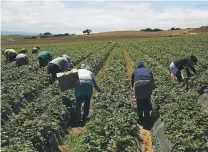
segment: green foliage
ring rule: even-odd
[[[173,27],[169,30],[180,30],[182,28],[175,28]]]
[[[199,95],[208,92],[205,87],[208,83],[207,75],[208,61],[208,38],[205,34],[200,36],[177,37],[167,38],[156,38],[133,40],[126,40],[122,41],[126,48],[132,60],[135,64],[140,60],[153,71],[156,85],[153,95],[154,102],[160,105],[160,116],[165,125],[165,131],[171,141],[176,144],[173,150],[174,152],[191,151],[206,151],[208,118],[208,113],[197,103]],[[45,68],[38,68],[37,56],[31,53],[33,45],[28,44],[26,45],[16,45],[1,46],[4,48],[13,48],[17,51],[24,47],[28,50],[29,64],[21,67],[16,67],[14,62],[10,63],[6,62],[2,54],[1,69],[2,69],[1,78],[2,115],[1,146],[1,151],[58,151],[57,147],[62,141],[67,132],[71,112],[75,102],[73,90],[61,92],[57,82],[51,83]],[[81,63],[89,64],[96,76],[108,58],[104,75],[99,83],[104,93],[100,93],[93,97],[93,104],[90,112],[91,116],[91,120],[86,124],[84,133],[77,137],[76,146],[72,148],[77,152],[94,151],[128,151],[132,152],[141,150],[140,146],[138,142],[139,135],[136,119],[138,115],[132,110],[129,102],[130,98],[130,82],[127,76],[126,67],[122,48],[115,43],[110,43],[103,41],[98,42],[74,43],[40,44],[41,50],[50,50],[54,58],[66,54],[71,57],[71,68],[79,68]],[[198,75],[186,80],[189,83],[179,84],[171,80],[170,76],[169,67],[170,63],[174,60],[195,54],[199,60],[197,70]],[[63,99],[67,99],[66,103]]]
[[[108,61],[106,66],[105,73],[100,83],[104,93],[94,97],[93,107],[91,113],[91,119],[89,123],[85,127],[86,131],[82,134],[78,140],[78,146],[74,147],[76,151],[133,151],[137,151],[138,147],[137,143],[138,139],[138,130],[136,120],[136,115],[131,108],[129,103],[130,87],[130,82],[128,78],[126,73],[125,62],[123,52],[121,48],[117,46],[111,54]]]
[[[148,29],[143,29],[139,31],[150,32],[154,32],[163,31],[163,30],[156,28],[155,29],[147,28]]]
[[[87,33],[88,35],[93,31],[89,29],[87,29],[83,31],[83,33]]]
[[[45,68],[38,68],[35,55],[29,53],[30,65],[16,68],[15,64],[3,62],[2,68],[6,70],[2,78],[3,86],[5,86],[4,91],[2,94],[4,99],[2,104],[3,114],[6,117],[2,117],[2,148],[8,151],[25,151],[33,150],[34,149],[40,151],[48,150],[51,151],[57,149],[58,145],[61,141],[62,138],[67,132],[70,116],[70,110],[74,102],[73,91],[61,92],[57,82],[51,84]],[[55,51],[56,47],[54,45],[52,53],[54,57],[60,56],[64,53],[74,57],[71,60],[71,67],[79,67],[81,61],[86,63],[93,68],[95,73],[97,73],[105,60],[107,56],[114,46],[115,45],[110,45],[106,42],[101,42],[90,45],[83,43],[78,45],[74,43],[74,46],[68,45],[58,47],[60,51]],[[63,105],[62,97],[67,97],[69,100],[67,105]],[[30,96],[30,99],[26,98],[25,94]],[[49,46],[41,46],[42,49]],[[28,140],[30,144],[26,144]]]
[[[165,131],[171,141],[176,144],[173,150],[174,152],[183,151],[206,151],[207,134],[208,124],[208,120],[207,122],[208,115],[207,111],[202,110],[201,106],[197,103],[199,94],[197,92],[201,91],[201,93],[206,92],[206,90],[202,90],[202,85],[207,85],[208,79],[207,80],[208,51],[208,35],[203,35],[201,36],[184,37],[172,38],[167,38],[147,39],[138,41],[136,40],[127,41],[124,43],[126,46],[132,59],[136,64],[138,60],[143,61],[145,66],[149,67],[153,72],[155,78],[156,88],[154,91],[153,96],[154,102],[160,105],[160,114],[161,118],[165,125]],[[189,56],[195,54],[199,60],[198,66],[196,68],[198,74],[193,76],[188,80],[186,75],[185,77],[187,80],[184,83],[180,84],[171,80],[169,69],[169,65],[174,61],[183,57]]]

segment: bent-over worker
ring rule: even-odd
[[[18,66],[27,65],[28,63],[28,59],[26,55],[27,54],[21,53],[17,55],[15,59],[16,61],[16,66]]]
[[[48,63],[52,60],[52,56],[50,52],[46,51],[43,51],[39,53],[38,56],[39,65],[40,67],[44,67],[48,65]]]
[[[13,49],[5,49],[4,54],[7,62],[8,61],[15,61],[16,55],[17,57],[17,52]]]
[[[29,52],[24,48],[22,48],[19,53],[24,53],[24,54]]]
[[[183,58],[173,62],[170,64],[171,78],[172,76],[173,80],[178,80],[176,81],[182,82],[183,80],[181,73],[181,72],[185,67],[187,75],[189,77],[191,76],[190,69],[190,67],[192,71],[196,74],[196,70],[194,66],[195,65],[197,65],[197,62],[198,60],[196,56],[191,56],[189,57]]]
[[[38,52],[38,48],[37,47],[33,47],[32,52],[34,54],[36,54]]]
[[[90,104],[90,99],[93,93],[93,87],[99,92],[101,92],[101,90],[98,86],[95,79],[93,74],[90,70],[90,68],[88,65],[82,64],[81,65],[81,69],[78,70],[79,81],[76,85],[75,89],[76,105],[76,124],[78,125],[80,124],[81,110],[81,106],[83,101],[84,103],[84,111],[83,118],[82,120],[84,121],[88,119]]]
[[[53,80],[57,79],[56,73],[67,71],[71,70],[70,69],[70,57],[64,54],[62,57],[58,57],[49,62],[48,67],[48,74],[52,74],[52,76]]]
[[[155,87],[153,75],[150,69],[146,68],[145,67],[141,61],[139,62],[138,62],[135,69],[132,74],[132,87],[134,90],[135,97],[137,102],[137,106],[139,119],[139,122],[143,124],[143,123],[147,122],[150,117],[150,111],[152,110],[151,99],[152,92]],[[143,113],[144,111],[144,115],[143,117]]]

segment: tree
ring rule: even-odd
[[[69,34],[67,33],[65,33],[64,36],[69,36]]]
[[[45,32],[45,33],[42,34],[48,36],[49,36],[53,35],[49,32]]]
[[[148,29],[143,29],[139,31],[150,32],[154,32],[163,31],[163,30],[156,28],[155,29],[147,28]]]
[[[83,31],[83,33],[87,33],[89,35],[92,31],[89,29],[87,29]]]
[[[35,36],[30,37],[33,39],[37,39],[37,37]]]
[[[173,28],[172,26],[171,30],[175,30],[174,26]]]
[[[182,28],[175,28],[173,27],[169,30],[180,30]]]
[[[163,30],[156,28],[151,31],[159,32],[157,31],[163,31]]]
[[[142,31],[149,32],[153,30],[150,28],[145,28],[147,29],[143,29],[139,30]]]

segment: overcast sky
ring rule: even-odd
[[[129,2],[123,1],[117,2],[119,1],[101,1],[97,2],[93,1],[66,1],[55,0],[51,1],[1,1],[1,31],[17,31],[36,32],[41,33],[45,32],[58,33],[74,33],[79,34],[88,27],[90,29],[94,32],[126,30],[139,30],[145,28],[154,28],[169,29],[172,27],[188,28],[186,27],[199,27],[203,25],[208,25],[208,1],[200,2],[149,2],[133,1]]]

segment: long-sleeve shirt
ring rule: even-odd
[[[6,49],[4,53],[6,57],[9,57],[17,54],[17,52],[15,50],[11,49]]]
[[[43,51],[39,53],[38,56],[39,57],[45,58],[44,59],[49,61],[49,63],[52,59],[52,56],[50,52],[46,51]]]
[[[58,57],[54,59],[49,63],[56,64],[58,67],[59,65],[59,67],[61,71],[62,72],[71,70],[70,69],[69,63],[66,58],[62,57]]]
[[[153,75],[151,71],[152,70],[150,70],[147,68],[143,68],[145,67],[141,68],[138,68],[133,71],[132,76],[132,87],[133,89],[134,81],[135,77],[139,75],[147,75],[148,78],[150,76],[151,77],[153,81],[153,86],[154,84],[154,80]]]
[[[183,58],[179,60],[173,62],[178,69],[181,70],[185,67],[190,68],[191,68],[191,69],[195,74],[196,72],[196,70],[192,61],[190,58]]]
[[[78,82],[75,88],[75,96],[78,97],[84,95],[85,95],[89,97],[91,97],[93,93],[93,86],[97,91],[101,91],[101,90],[98,86],[95,80],[94,76],[92,72],[86,69],[79,69],[78,72],[79,80],[79,84]]]
[[[84,69],[79,69],[78,72],[79,79],[80,83],[85,82],[83,83],[88,83],[92,86],[98,91],[102,90],[98,87],[98,86],[94,77],[93,73],[91,71]]]

